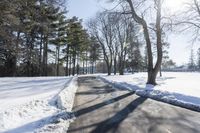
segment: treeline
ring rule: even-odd
[[[66,11],[65,6],[66,2],[62,0],[2,0],[0,2],[0,76],[28,76],[69,75],[74,75],[80,73],[84,73],[85,69],[81,71],[79,69],[80,66],[79,63],[82,62],[84,67],[89,64],[94,64],[98,58],[98,47],[93,37],[90,37],[86,30],[83,28],[81,20],[76,17],[70,18],[70,19],[66,17]]]
[[[191,52],[188,65],[188,70],[191,71],[200,71],[200,47],[197,51],[197,54],[194,54],[194,50],[192,49],[191,48]],[[197,57],[196,60],[195,62],[195,57]]]

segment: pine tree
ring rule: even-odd
[[[19,22],[19,20],[15,13],[18,7],[14,4],[18,1],[16,0],[13,1],[9,0],[2,0],[0,3],[0,62],[1,62],[0,66],[1,72],[0,72],[2,76],[13,76],[15,75],[16,67],[16,45],[13,44],[17,41],[15,40],[17,40],[15,34],[14,34],[17,26]]]
[[[194,55],[194,53],[193,49],[191,49],[190,58],[189,57],[189,62],[188,66],[189,70],[194,71],[195,69]]]
[[[90,61],[92,65],[92,69],[91,72],[93,75],[94,71],[94,65],[95,65],[97,60],[100,58],[101,52],[100,45],[94,36],[93,35],[90,39],[90,43],[89,52],[90,56],[89,54]]]
[[[49,1],[39,0],[1,0],[0,5],[0,58],[1,62],[0,67],[3,72],[1,72],[1,76],[14,76],[18,75],[29,76],[43,75],[47,75],[48,67],[48,54],[50,50],[49,43],[50,38],[52,38],[53,28],[51,27],[53,22],[57,21],[56,15],[61,12],[58,6],[58,1],[54,0]]]
[[[61,59],[60,55],[62,50],[60,49],[67,44],[66,35],[66,31],[67,23],[65,19],[65,15],[64,17],[63,13],[59,13],[57,17],[58,17],[57,20],[58,18],[58,22],[53,24],[53,28],[55,29],[53,39],[49,41],[51,42],[51,43],[55,45],[56,49],[55,53],[56,61],[55,60],[56,64],[56,74],[57,76],[61,75],[59,73],[60,70],[59,70]]]
[[[88,43],[89,45],[89,35],[88,35],[86,30],[82,28],[84,27],[82,26],[81,21],[77,17],[73,17],[73,18],[68,20],[67,31],[67,50],[64,51],[67,53],[65,56],[65,57],[68,61],[68,58],[70,58],[69,64],[70,66],[72,62],[72,75],[75,75],[75,73],[79,74],[79,66],[80,54],[84,52],[84,51],[88,51],[86,50]],[[71,72],[70,68],[69,67],[70,72],[68,73],[70,76]],[[68,66],[67,63],[66,66]]]
[[[137,40],[137,42],[132,42],[134,43],[130,45],[129,52],[130,65],[132,70],[132,73],[136,72],[134,71],[138,71],[142,70],[143,66],[143,60],[140,49],[140,44]]]

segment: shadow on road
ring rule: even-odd
[[[81,127],[74,129],[69,130],[68,132],[82,131],[84,129],[96,126],[96,128],[90,133],[105,133],[111,130],[114,132],[115,132],[122,121],[126,119],[130,113],[131,113],[148,98],[139,97],[130,103],[124,108],[118,112],[113,116],[112,117],[105,120],[99,123],[94,123],[94,124]],[[78,111],[77,111],[75,115],[77,117],[86,113],[90,113],[88,112],[93,111],[103,106],[107,105],[107,102],[105,102],[98,104]],[[135,93],[133,92],[123,95],[116,98],[111,99],[112,102],[108,103],[110,104],[122,99]]]
[[[144,102],[147,98],[139,97],[130,103],[124,108],[118,112],[112,117],[99,123],[97,126],[91,133],[105,133],[110,130],[114,130],[113,131],[117,130],[118,127],[122,121],[126,119],[129,114],[133,112],[136,108]]]
[[[123,99],[134,94],[136,92],[129,92],[129,93],[122,95],[121,96],[110,99],[103,102],[89,107],[79,110],[75,112],[74,113],[76,117],[78,117],[82,115],[93,111],[98,109],[102,107],[113,103]]]
[[[192,112],[184,109],[161,103],[151,100],[147,98],[134,95],[133,96],[134,92],[121,92],[124,93],[117,97],[120,93],[111,91],[120,91],[107,85],[102,83],[98,80],[93,80],[90,78],[80,78],[80,85],[82,85],[81,91],[79,91],[79,96],[77,100],[81,101],[81,97],[88,99],[87,97],[91,97],[90,102],[95,102],[91,107],[91,103],[89,107],[85,105],[78,109],[74,112],[77,119],[70,127],[68,131],[70,133],[78,133],[82,132],[93,133],[118,133],[147,132],[151,133],[160,132],[176,132],[187,133],[189,132],[194,133],[199,132],[199,125],[200,123],[198,118],[199,114],[193,114],[197,112]],[[103,100],[110,97],[116,96],[114,98],[104,101]],[[83,100],[77,105],[83,105]],[[100,99],[97,97],[100,96]]]
[[[105,94],[111,93],[117,90],[115,89],[114,89],[111,87],[107,85],[106,86],[94,87],[93,88],[93,89],[89,91],[85,91],[77,92],[76,95],[95,95],[102,94],[107,93]]]

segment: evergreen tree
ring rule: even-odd
[[[89,45],[89,36],[87,32],[83,27],[80,20],[76,17],[72,17],[74,18],[68,20],[67,31],[67,47],[65,51],[66,52],[65,56],[66,60],[70,59],[69,64],[71,66],[71,62],[72,64],[72,70],[71,70],[71,67],[69,68],[70,71],[69,72],[65,72],[69,74],[70,76],[71,72],[72,71],[72,76],[73,75],[75,75],[75,73],[79,74],[79,68],[80,56],[84,51],[88,51],[86,50],[88,43]],[[68,64],[66,64],[66,68],[68,68]],[[67,69],[66,71],[68,71]]]
[[[15,75],[16,67],[16,49],[17,51],[16,45],[13,45],[16,41],[15,31],[17,26],[19,22],[19,20],[15,13],[18,7],[16,4],[17,0],[12,1],[10,0],[2,0],[0,3],[0,63],[0,68],[1,72],[0,72],[2,76],[13,76]]]
[[[91,72],[93,75],[94,71],[94,65],[95,65],[97,60],[99,60],[101,53],[100,45],[94,36],[93,35],[90,39],[90,43],[89,52],[90,56],[89,54],[90,61],[92,65],[92,69]]]
[[[62,11],[58,7],[58,1],[53,0],[49,1],[41,0],[2,0],[0,3],[0,61],[1,59],[0,67],[2,71],[0,76],[12,76],[21,75],[30,76],[43,75],[47,75],[48,67],[48,52],[52,49],[48,46],[50,38],[52,38],[53,29],[52,26],[53,23],[58,20],[56,16]],[[59,1],[60,3],[62,0]]]
[[[62,65],[61,63],[60,65],[61,59],[60,55],[62,50],[60,49],[63,47],[67,44],[66,35],[67,21],[66,23],[65,16],[64,17],[63,13],[59,13],[57,17],[58,17],[57,20],[58,18],[58,22],[53,24],[53,28],[55,29],[53,39],[49,41],[51,42],[51,43],[55,45],[56,49],[55,54],[56,59],[55,57],[56,62],[55,60],[56,64],[56,75],[59,76],[59,70],[60,72],[59,68],[61,64]]]
[[[132,71],[133,74],[135,71],[139,71],[143,69],[143,59],[141,54],[140,47],[141,44],[137,41],[138,42],[132,42],[134,43],[130,45],[128,56],[130,61],[130,65],[129,66],[131,67]]]
[[[191,49],[190,57],[189,60],[188,69],[192,71],[196,70],[195,69],[194,55],[193,49]]]

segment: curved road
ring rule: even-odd
[[[121,90],[114,88],[107,84],[99,80],[94,77],[80,77],[78,80],[79,84],[79,88],[76,94],[74,109],[73,110],[77,118],[75,120],[70,126],[68,133],[126,133],[200,133],[200,113],[192,111],[178,107],[164,103],[141,97],[135,95],[134,92],[130,92],[125,90]]]

